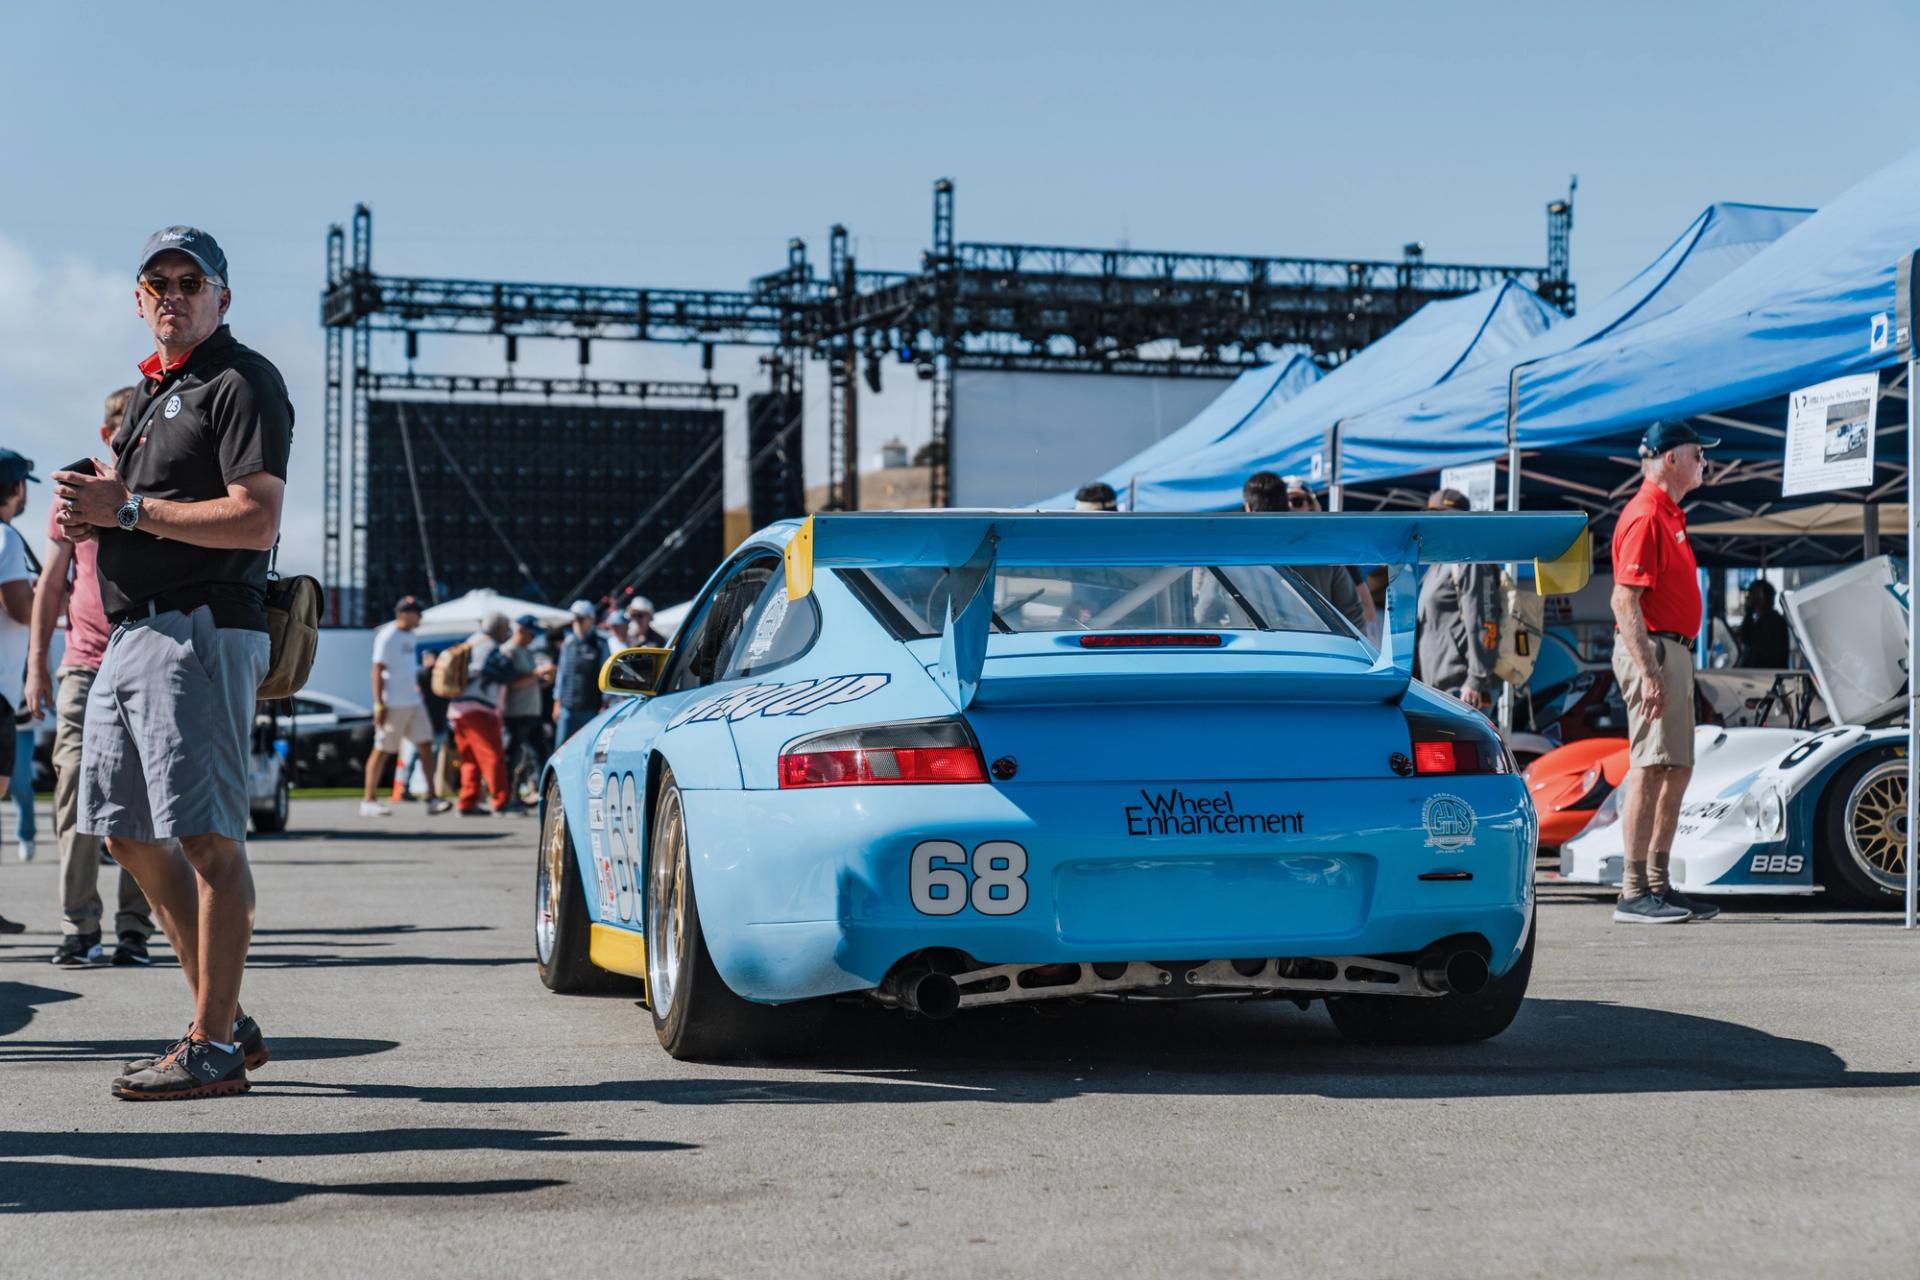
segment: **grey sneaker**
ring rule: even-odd
[[[1629,899],[1623,899],[1617,902],[1612,918],[1614,922],[1641,924],[1674,924],[1687,922],[1693,918],[1692,913],[1685,908],[1673,905],[1659,895],[1648,893]]]
[[[181,1042],[151,1065],[131,1075],[115,1079],[112,1088],[113,1096],[125,1100],[191,1100],[239,1094],[249,1091],[244,1054],[237,1046],[231,1051],[221,1050],[204,1040],[188,1039]]]
[[[1676,888],[1669,887],[1663,897],[1666,904],[1688,911],[1693,920],[1703,921],[1713,919],[1720,914],[1720,909],[1717,905],[1693,899]]]
[[[52,964],[62,967],[78,967],[89,966],[99,961],[101,949],[101,934],[96,932],[86,934],[68,935],[63,938],[51,960]]]
[[[234,1023],[233,1036],[244,1058],[246,1069],[253,1070],[265,1065],[271,1058],[272,1054],[256,1021],[249,1015],[244,1014]],[[189,1026],[189,1033],[160,1054],[123,1063],[121,1073],[116,1082],[130,1078],[143,1070],[151,1068],[165,1057],[175,1052],[192,1034]]]

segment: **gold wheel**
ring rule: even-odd
[[[1876,766],[1861,778],[1848,797],[1844,826],[1848,851],[1861,870],[1881,884],[1894,889],[1904,888],[1906,871],[1908,764],[1904,759],[1891,759]]]

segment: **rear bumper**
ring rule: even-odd
[[[1215,957],[1358,956],[1418,952],[1439,938],[1465,933],[1486,939],[1492,973],[1501,974],[1516,960],[1529,924],[1536,827],[1522,782],[1513,775],[1429,781],[1181,784],[1196,821],[1142,821],[1156,794],[1114,785],[949,786],[684,793],[696,891],[709,950],[728,985],[750,1000],[783,1001],[873,988],[902,957],[929,948],[954,948],[983,964],[1117,961]],[[971,875],[981,845],[1007,841],[1024,853],[1026,903],[1017,911],[996,915],[990,889],[948,914],[915,909],[914,849],[932,841],[950,842],[934,865]],[[1471,879],[1421,880],[1434,872],[1467,873]]]

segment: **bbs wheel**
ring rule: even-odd
[[[669,1054],[678,1059],[717,1060],[777,1054],[791,1049],[806,1012],[802,1007],[761,1005],[744,1000],[728,987],[712,961],[705,940],[696,899],[682,797],[669,768],[662,771],[647,857],[645,904],[648,1003],[658,1038]]]
[[[1849,763],[1836,774],[1823,797],[1817,858],[1821,882],[1840,901],[1863,906],[1890,906],[1901,899],[1905,889],[1907,826],[1908,762],[1901,757],[1872,754]]]
[[[1465,1043],[1488,1039],[1503,1032],[1517,1016],[1529,983],[1537,932],[1537,916],[1530,926],[1526,942],[1514,966],[1473,995],[1450,994],[1430,997],[1384,996],[1332,996],[1325,1002],[1333,1023],[1346,1039],[1366,1043],[1401,1044],[1434,1044]]]
[[[577,859],[566,821],[558,781],[549,785],[536,870],[534,938],[539,975],[547,988],[560,993],[599,993],[635,990],[637,985],[632,979],[597,968],[590,960],[590,921],[584,900]]]

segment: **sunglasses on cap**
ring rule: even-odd
[[[171,287],[176,285],[183,296],[195,296],[208,286],[217,288],[224,287],[219,278],[201,273],[185,273],[177,277],[170,277],[161,273],[143,272],[138,278],[138,283],[152,298],[161,299],[167,295]]]
[[[1299,491],[1287,494],[1287,502],[1290,509],[1306,509],[1312,507],[1314,500],[1311,494]]]

